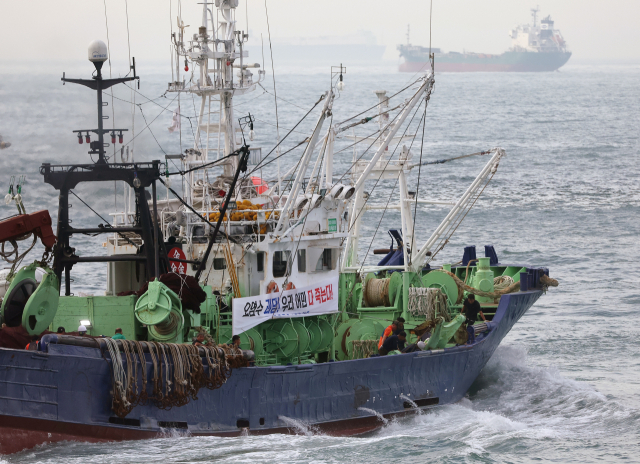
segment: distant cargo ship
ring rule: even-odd
[[[431,52],[435,54],[435,70],[439,72],[534,72],[555,71],[565,64],[571,56],[571,52],[567,51],[566,43],[559,30],[554,29],[554,21],[548,16],[537,23],[538,9],[532,9],[533,25],[521,25],[511,31],[512,47],[507,51],[499,55],[493,54],[448,52],[444,53],[438,48],[433,48]],[[427,68],[429,61],[429,47],[411,45],[408,38],[406,45],[399,45],[398,49],[404,60],[400,65],[400,71],[407,72],[417,72]]]

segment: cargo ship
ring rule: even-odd
[[[557,70],[568,62],[571,56],[571,52],[567,50],[567,45],[559,30],[554,29],[554,22],[549,15],[537,23],[538,9],[532,9],[533,25],[520,25],[511,31],[512,47],[507,51],[501,54],[489,54],[466,52],[461,53],[452,51],[446,53],[437,47],[431,50],[435,57],[435,71],[440,72],[548,72]],[[411,45],[407,33],[407,44],[397,46],[401,56],[404,60],[398,69],[403,72],[416,72],[423,71],[429,67],[429,47]]]
[[[0,453],[8,454],[43,444],[67,440],[94,442],[143,439],[174,434],[229,436],[299,432],[304,429],[337,435],[359,435],[381,428],[387,419],[461,400],[509,330],[554,282],[546,267],[501,262],[493,246],[466,246],[459,262],[436,261],[507,155],[500,147],[431,162],[417,156],[427,120],[424,115],[436,79],[432,68],[392,95],[377,89],[367,111],[338,122],[333,107],[345,86],[346,67],[332,68],[330,84],[302,119],[314,114],[317,119],[309,136],[297,144],[290,141],[291,129],[264,155],[261,147],[249,145],[260,128],[253,112],[235,115],[234,96],[252,93],[265,75],[243,50],[247,35],[235,29],[238,0],[219,0],[204,3],[201,26],[196,34],[186,34],[183,20],[171,38],[174,55],[169,94],[200,100],[194,147],[161,160],[145,160],[126,151],[127,128],[105,127],[103,90],[139,79],[133,59],[129,76],[105,79],[100,71],[109,54],[101,40],[90,44],[88,57],[95,68],[91,79],[62,78],[64,83],[86,86],[97,94],[97,123],[72,131],[80,147],[88,145],[92,163],[41,164],[40,174],[59,200],[55,227],[49,211],[26,212],[22,199],[21,180],[5,197],[6,205],[16,205],[19,213],[0,221],[0,244],[10,268],[2,274],[0,349]],[[471,184],[454,199],[428,198],[406,181],[413,170],[426,177],[427,167],[472,156],[486,160]],[[70,200],[96,214],[96,222],[109,214],[91,207],[93,198],[77,195],[77,184],[117,183],[120,210],[112,212],[112,223],[94,225],[90,219],[71,221]],[[362,232],[363,221],[373,221],[372,212],[393,212],[398,221],[389,231],[390,247],[371,251]],[[103,295],[73,294],[83,277],[78,262],[107,270]],[[427,215],[426,207],[452,208],[431,234],[416,230],[415,215]],[[382,336],[395,320],[398,340],[406,336],[406,348],[378,350]],[[462,313],[463,300],[474,294],[483,312],[481,318]],[[45,248],[42,257],[25,266],[20,263],[38,239]],[[334,173],[334,160],[342,153],[349,138],[348,172]],[[297,148],[301,152],[283,171],[274,168],[281,155]],[[95,247],[77,249],[77,235],[101,236]],[[107,159],[106,146],[115,145],[119,159]],[[180,111],[176,111],[172,130],[180,130]],[[361,128],[369,135],[346,137]],[[93,253],[101,242],[105,253]],[[420,120],[422,131],[409,124]],[[173,189],[172,178],[183,188]]]

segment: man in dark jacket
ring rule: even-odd
[[[398,334],[390,336],[386,339],[381,348],[379,348],[379,354],[382,356],[386,356],[390,352],[396,350],[402,351],[405,347],[406,337],[406,332],[403,331]]]
[[[472,344],[475,343],[475,333],[473,325],[476,321],[479,313],[484,322],[486,322],[486,319],[482,311],[479,303],[475,299],[475,294],[470,293],[464,303],[461,313],[464,313],[466,317],[466,321],[468,336],[468,344]]]

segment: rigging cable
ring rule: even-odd
[[[69,189],[69,192],[75,196],[79,200],[89,209],[101,219],[105,222],[104,228],[109,230],[113,226],[103,217],[89,205],[83,200],[73,191]],[[140,247],[132,241],[127,237],[121,233],[117,231],[115,231],[118,235],[132,245],[137,249]]]
[[[176,100],[177,96],[172,99],[167,107],[163,107],[162,111],[150,122],[143,128],[141,132],[139,132],[136,136],[132,138],[130,142],[124,145],[125,147],[132,143],[140,134],[144,132],[145,129],[149,128],[149,127],[163,112],[167,110],[172,103]]]
[[[267,165],[271,162],[277,159],[276,158],[268,163],[263,164],[268,157],[283,143],[292,132],[294,130],[298,127],[324,98],[324,93],[319,99],[313,106],[283,138],[277,143],[275,147],[271,149],[269,153],[260,161],[252,171],[245,175],[243,180],[245,179],[259,168]]]
[[[145,123],[146,124],[149,131],[159,147],[164,154],[167,155],[166,151],[164,150],[158,141],[156,137],[153,133],[150,127],[149,128],[150,124],[148,124],[145,116],[141,107],[139,107],[142,116]]]
[[[418,166],[418,172],[417,185],[416,189],[414,210],[411,240],[411,251],[413,252],[414,248],[413,248],[415,236],[415,226],[416,222],[417,208],[419,196],[419,191],[421,172],[424,142],[424,138],[426,122],[426,113],[428,102],[425,98],[425,105],[423,117],[422,134],[421,146],[420,153],[420,162]],[[409,255],[409,264],[412,264],[412,255]]]
[[[361,265],[360,272],[364,266],[366,259],[373,244],[373,242],[377,233],[391,198],[399,180],[400,172],[399,172],[393,189],[389,196],[385,209],[375,231]],[[386,169],[395,153],[398,147],[397,145],[387,162],[385,166],[371,191],[373,193],[379,182],[382,178]],[[419,106],[414,113],[403,134],[403,138],[414,119],[419,109]],[[366,204],[371,195],[367,198],[366,198],[360,211],[356,217],[356,220],[361,215],[365,208]],[[409,149],[411,149],[415,140],[415,134]],[[425,116],[423,116],[418,124],[419,127]],[[347,231],[350,232],[352,227]]]
[[[280,146],[279,121],[277,99],[278,99],[277,95],[275,75],[275,70],[274,66],[272,45],[270,32],[270,28],[267,5],[267,0],[264,0],[265,6],[265,11],[268,30],[269,45],[270,49],[271,60],[272,74],[274,93],[274,97],[276,120],[277,143],[276,147]],[[279,160],[277,164],[278,180],[278,194],[282,197],[281,184],[281,176],[280,165]],[[278,152],[279,155],[279,149]]]
[[[368,112],[369,111],[374,109],[380,106],[381,102],[379,102],[371,107],[337,124],[336,126],[340,126],[346,122],[350,121]],[[413,81],[405,87],[400,90],[394,94],[388,97],[389,101],[392,97],[393,98],[406,90],[415,84],[423,78],[420,78]]]

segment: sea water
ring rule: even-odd
[[[113,444],[58,443],[3,458],[10,463],[236,462],[313,463],[352,462],[529,462],[535,460],[562,462],[638,461],[640,420],[639,258],[640,170],[640,67],[568,66],[552,74],[439,74],[427,109],[425,137],[417,126],[423,109],[416,114],[408,134],[418,134],[411,148],[414,160],[434,160],[472,153],[498,146],[507,150],[496,175],[434,264],[458,262],[464,246],[494,244],[501,262],[546,266],[561,285],[542,296],[512,329],[462,401],[393,421],[365,438],[337,438],[315,434],[258,436],[232,438],[167,436],[151,440]],[[43,184],[37,168],[42,163],[89,162],[86,143],[80,146],[71,130],[95,127],[95,97],[88,89],[60,83],[61,68],[44,74],[0,75],[0,132],[13,146],[0,152],[0,187],[7,191],[11,175],[27,175],[23,196],[28,211],[48,208],[56,220],[57,196],[51,187]],[[140,72],[143,81],[132,112],[133,93],[125,86],[114,90],[115,127],[131,129],[132,113],[135,119],[135,160],[155,160],[191,147],[196,120],[182,118],[182,138],[167,131],[178,102],[173,93],[162,96],[169,75]],[[272,81],[236,102],[235,116],[255,115],[256,146],[266,155],[275,144],[277,124],[282,138],[316,102],[329,84],[329,69],[276,70],[279,120],[275,118]],[[346,89],[335,101],[333,123],[343,120],[377,103],[373,90],[386,89],[390,95],[407,86],[415,76],[383,68],[350,68],[345,77]],[[487,160],[487,156],[422,167],[419,190],[416,168],[409,178],[409,190],[418,190],[419,198],[446,200],[458,198]],[[376,262],[368,248],[389,247],[388,229],[400,226],[397,212],[371,214],[363,224],[363,261]],[[78,185],[75,192],[108,219],[113,209],[122,210],[121,185]],[[74,267],[73,293],[101,294],[105,287],[105,265]],[[418,242],[424,241],[448,211],[442,206],[419,206],[416,226]],[[104,254],[104,237],[77,237],[73,239],[79,255]],[[282,153],[309,135],[319,111],[319,107],[284,141]],[[74,224],[97,225],[104,222],[72,197]],[[395,182],[368,183],[372,203],[386,203]],[[352,149],[336,154],[334,173],[340,178],[354,159]],[[193,117],[199,102],[183,94],[179,100],[183,115]],[[300,149],[281,158],[282,174],[300,157]],[[275,161],[256,174],[272,181],[277,173]],[[375,119],[355,134],[374,133]],[[88,77],[88,66],[78,70],[70,77]],[[14,214],[14,207],[2,206],[2,217]],[[341,138],[336,150],[344,149],[350,141]],[[40,257],[40,247],[28,259]],[[376,114],[373,109],[358,118]],[[179,176],[172,181],[179,188]]]

